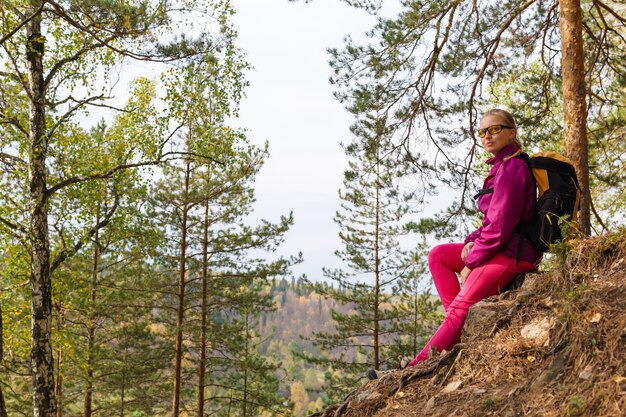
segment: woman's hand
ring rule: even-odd
[[[464,284],[472,270],[467,267],[464,267],[460,274],[460,277],[462,284],[463,282]]]
[[[464,263],[470,251],[474,245],[474,242],[469,242],[463,247],[462,251],[461,258]]]

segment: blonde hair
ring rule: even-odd
[[[496,116],[504,119],[509,126],[515,128],[516,132],[513,141],[520,149],[513,154],[509,157],[513,157],[519,155],[522,151],[523,146],[521,141],[517,136],[517,125],[513,116],[510,112],[501,109],[495,108],[497,109],[492,109],[484,113],[481,118],[488,116]]]

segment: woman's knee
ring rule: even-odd
[[[430,266],[437,264],[441,265],[448,266],[447,264],[452,263],[449,261],[458,257],[460,262],[460,255],[459,244],[451,243],[445,243],[434,246],[429,252],[428,255],[428,262]]]
[[[431,248],[428,254],[428,261],[429,265],[431,265],[435,263],[441,263],[441,256],[445,251],[444,245],[440,244],[435,246]]]

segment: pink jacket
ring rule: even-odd
[[[513,231],[522,219],[528,220],[534,217],[536,203],[535,184],[530,171],[525,160],[516,156],[505,161],[503,158],[516,152],[519,148],[513,144],[503,148],[498,154],[487,161],[492,167],[484,182],[483,190],[492,188],[494,192],[481,195],[478,199],[478,208],[484,214],[482,225],[465,239],[465,243],[474,242],[474,246],[469,253],[465,263],[468,268],[472,269],[487,263],[497,252],[513,258],[517,257],[520,240],[520,235]],[[542,257],[542,253],[533,247],[528,241],[524,239],[521,248],[520,260],[538,264]]]

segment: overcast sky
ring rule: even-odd
[[[255,142],[261,144],[268,139],[271,154],[260,174],[255,185],[257,200],[255,215],[275,222],[282,213],[294,212],[295,224],[288,234],[282,250],[282,254],[294,254],[302,250],[305,262],[293,268],[296,276],[304,273],[313,280],[321,280],[321,267],[335,267],[339,265],[333,251],[341,247],[333,217],[339,206],[338,192],[348,163],[339,143],[350,140],[349,127],[354,119],[334,98],[328,79],[331,72],[328,62],[327,47],[342,47],[344,37],[349,34],[355,39],[364,39],[364,33],[375,24],[376,19],[363,11],[352,8],[337,0],[315,0],[308,4],[303,1],[292,3],[287,0],[235,0],[236,14],[234,21],[239,34],[239,46],[247,52],[247,60],[255,67],[247,74],[250,85],[241,107],[239,127],[248,129],[248,137]]]

